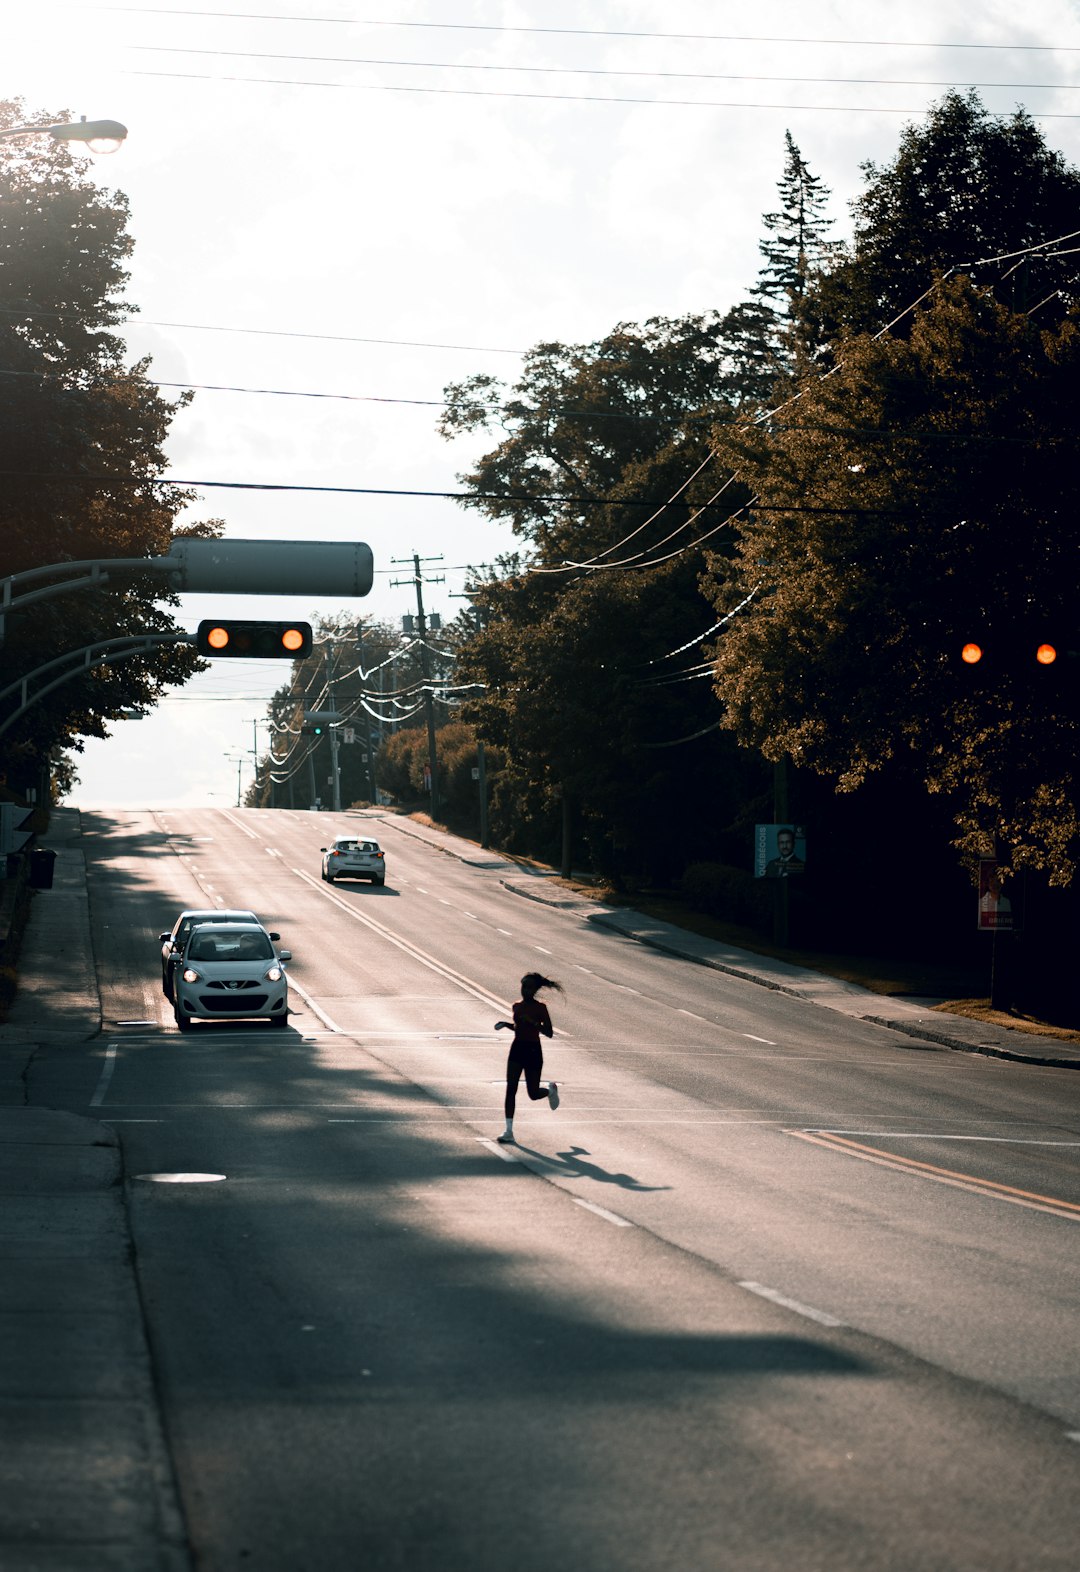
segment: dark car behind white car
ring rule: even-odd
[[[162,991],[169,1002],[174,1003],[174,977],[181,960],[184,948],[193,928],[200,923],[253,923],[262,926],[256,914],[250,910],[206,909],[184,909],[179,915],[170,931],[159,934],[159,941],[161,945]],[[273,931],[268,937],[277,942],[281,936]]]

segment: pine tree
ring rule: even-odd
[[[834,256],[839,247],[826,236],[833,221],[824,214],[831,193],[819,178],[814,176],[788,130],[785,134],[786,160],[779,186],[780,208],[762,215],[766,236],[758,245],[765,262],[747,300],[732,308],[723,319],[723,338],[730,364],[737,369],[737,379],[744,398],[752,403],[768,402],[779,379],[793,370],[799,357],[802,302],[814,272]]]
[[[783,175],[778,185],[781,202],[780,209],[763,215],[763,223],[769,235],[758,246],[766,263],[752,292],[755,296],[784,303],[802,300],[811,272],[833,254],[836,245],[826,237],[833,221],[825,216],[825,209],[831,193],[818,176],[813,176],[790,132],[785,131],[785,144],[787,155]]]

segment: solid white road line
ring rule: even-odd
[[[321,885],[320,881],[301,870],[294,870],[302,880],[321,893],[324,898],[336,904],[354,920],[360,923],[440,976],[456,985],[486,1005],[505,1014],[509,1006],[479,985],[396,933]]]
[[[623,1227],[634,1227],[635,1225],[628,1220],[590,1201],[577,1197],[573,1197],[574,1202],[578,1205],[616,1226]]]
[[[232,824],[250,838],[257,841],[260,837],[231,813],[223,808],[216,811],[218,811]]]
[[[94,1107],[102,1104],[115,1069],[118,1043],[113,1041],[107,1045],[105,1061],[94,1093],[91,1099],[90,1106]]]
[[[518,1163],[518,1159],[514,1154],[512,1148],[501,1146],[493,1139],[482,1137],[477,1137],[478,1143],[489,1149],[503,1161],[511,1163]]]
[[[290,973],[288,979],[290,990],[295,988],[307,1006],[333,1033],[337,1034],[341,1032],[341,1028],[317,1005],[310,994]]]
[[[833,1316],[785,1296],[777,1291],[752,1281],[739,1281],[738,1286],[793,1312],[828,1327],[843,1327],[844,1323]]]
[[[776,1043],[771,1040],[766,1039],[747,1033],[743,1033],[742,1036],[747,1039],[767,1045],[776,1046]]]

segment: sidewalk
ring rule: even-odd
[[[190,1565],[153,1387],[123,1196],[121,1153],[115,1133],[97,1120],[28,1105],[28,1076],[36,1053],[93,1038],[100,1029],[100,1013],[86,1009],[96,994],[78,811],[60,809],[43,844],[57,852],[53,889],[35,892],[19,961],[19,989],[8,1021],[0,1027],[0,1249],[6,1266],[0,1278],[0,1560],[4,1572],[186,1572]]]
[[[806,1001],[811,1005],[849,1015],[946,1048],[1046,1067],[1080,1068],[1080,1044],[985,1023],[931,1007],[935,1000],[896,999],[789,963],[724,944],[624,907],[610,907],[579,896],[559,885],[556,874],[532,869],[445,832],[393,815],[388,820],[396,827],[475,867],[506,870],[500,881],[511,893],[556,907],[591,924],[667,953]]]

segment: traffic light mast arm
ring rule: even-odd
[[[0,581],[0,642],[4,635],[4,616],[40,600],[85,588],[94,588],[110,583],[110,575],[118,573],[149,573],[166,577],[168,591],[246,594],[307,594],[361,597],[369,593],[373,583],[373,557],[370,547],[361,542],[231,540],[222,538],[178,537],[167,556],[93,559],[59,563],[28,569]],[[16,589],[45,578],[62,580],[18,595]]]

